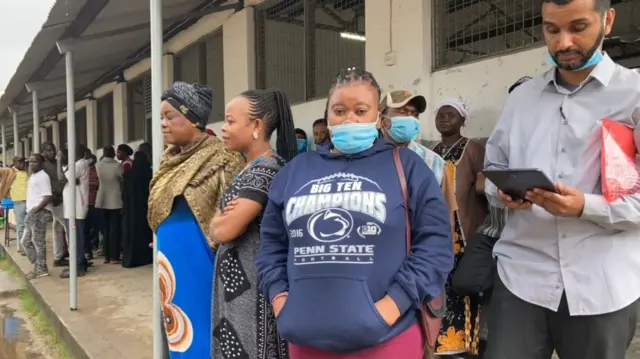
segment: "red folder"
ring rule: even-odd
[[[601,165],[602,193],[608,202],[612,202],[626,195],[634,194],[640,191],[640,175],[636,161],[637,150],[634,139],[634,130],[619,122],[606,118],[602,119],[602,142]]]

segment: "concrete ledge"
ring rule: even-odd
[[[31,282],[26,279],[26,274],[17,262],[14,257],[16,253],[4,247],[4,242],[2,242],[1,246],[7,260],[15,267],[22,278],[26,283],[26,290],[34,297],[40,308],[40,310],[44,312],[49,322],[53,328],[56,334],[65,344],[75,359],[92,359],[75,337],[72,334],[69,329],[59,317],[55,314],[50,305],[42,296]]]
[[[72,312],[69,308],[69,280],[58,278],[63,268],[53,267],[52,252],[52,238],[47,237],[47,262],[49,266],[50,276],[36,279],[28,282],[26,290],[33,295],[41,310],[49,320],[61,341],[65,343],[76,359],[152,359],[153,338],[152,319],[152,269],[151,265],[130,269],[126,269],[119,265],[103,264],[103,258],[97,258],[93,261],[94,265],[86,276],[78,278],[78,310]],[[17,254],[14,241],[12,246],[4,249],[8,259],[17,269],[23,278],[33,267],[25,257]],[[0,239],[5,234],[0,231]]]

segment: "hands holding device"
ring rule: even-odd
[[[533,169],[520,169],[516,170],[487,170],[482,173],[498,187],[498,195],[506,207],[512,209],[517,210],[530,209],[534,203],[541,207],[554,216],[567,217],[580,217],[583,211],[585,202],[584,194],[577,189],[565,186],[559,183],[554,185],[541,170]]]

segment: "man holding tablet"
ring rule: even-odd
[[[633,110],[640,101],[640,75],[614,63],[602,49],[603,38],[610,33],[616,15],[609,0],[542,0],[543,30],[552,69],[520,86],[508,98],[496,128],[486,144],[485,170],[541,170],[555,185],[555,192],[538,189],[527,191],[524,199],[510,198],[488,180],[485,189],[491,205],[510,208],[510,217],[494,249],[498,270],[494,285],[492,315],[489,324],[490,339],[485,357],[493,359],[549,359],[555,349],[561,359],[622,359],[635,331],[637,302],[640,295],[640,194],[628,195],[609,204],[601,194],[600,169],[601,153],[601,118],[608,117],[633,128],[640,139],[640,110]]]

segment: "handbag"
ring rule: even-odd
[[[498,239],[480,233],[476,233],[473,239],[467,243],[464,253],[452,278],[452,287],[455,292],[461,296],[473,296],[482,293],[487,294],[491,292],[496,271],[496,263],[493,257],[493,248]]]
[[[446,293],[443,286],[441,293],[435,298],[429,302],[423,303],[419,309],[419,322],[425,341],[425,351],[424,358],[431,358],[439,335],[443,317],[446,311]],[[399,149],[397,147],[393,149],[393,157],[403,196],[405,213],[406,240],[407,256],[411,255],[411,229],[409,213],[409,199],[406,179],[399,153]]]

